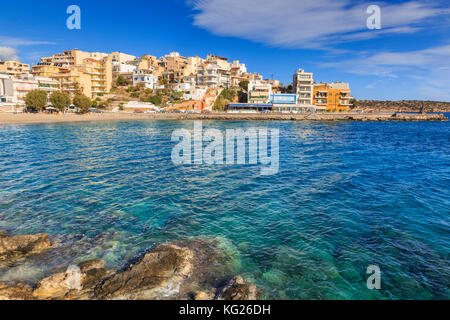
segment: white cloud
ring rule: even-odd
[[[411,88],[411,94],[417,94],[424,99],[431,100],[450,101],[450,44],[420,50],[403,52],[386,51],[374,54],[362,53],[356,58],[335,62],[323,63],[322,66],[333,67],[342,71],[362,75],[368,75],[375,76],[379,79],[367,85],[366,89],[373,89],[379,83],[385,82],[388,79],[396,78],[396,81],[402,81],[409,84]]]
[[[14,37],[0,36],[0,45],[2,46],[6,46],[15,47],[22,46],[43,45],[49,45],[54,44],[56,43],[45,41],[37,41],[20,38]]]
[[[357,58],[336,62],[323,63],[322,66],[344,68],[349,72],[360,74],[368,74],[394,76],[396,71],[416,71],[439,70],[449,72],[450,68],[450,44],[446,45],[438,46],[426,49],[414,51],[402,52],[385,51],[370,55],[363,53]]]
[[[0,61],[13,60],[17,60],[17,53],[16,49],[9,47],[0,47]]]
[[[419,27],[414,25],[426,19],[446,12],[425,2],[414,1],[396,4],[378,3],[382,11],[382,30],[368,30],[366,24],[368,16],[366,12],[368,6],[374,3],[356,4],[349,0],[302,0],[200,0],[190,2],[196,11],[194,15],[194,25],[204,28],[215,34],[223,36],[233,36],[264,43],[269,45],[292,48],[324,48],[328,45],[345,42],[374,38],[386,33],[410,33],[418,31]]]

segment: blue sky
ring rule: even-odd
[[[448,0],[431,0],[409,1],[399,0],[375,2],[348,0],[188,0],[144,1],[133,0],[123,1],[110,0],[32,1],[16,0],[2,2],[2,16],[0,20],[0,59],[17,57],[27,63],[37,63],[40,57],[75,48],[83,50],[105,52],[120,51],[136,55],[150,54],[160,56],[176,50],[185,56],[197,55],[203,57],[211,53],[246,63],[250,72],[259,72],[266,78],[274,77],[285,83],[291,82],[293,73],[300,67],[315,74],[316,81],[349,81],[355,98],[388,100],[417,99],[450,101],[450,12]],[[81,9],[81,30],[70,30],[66,28],[67,6],[77,4]],[[378,30],[369,30],[366,25],[368,5],[380,5],[382,28]]]

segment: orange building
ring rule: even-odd
[[[319,109],[322,108],[329,112],[345,112],[349,111],[350,107],[350,99],[351,91],[348,83],[337,82],[335,83],[326,83],[314,84],[313,104],[317,106]]]

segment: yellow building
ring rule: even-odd
[[[351,91],[348,83],[337,82],[335,83],[326,83],[314,84],[314,104],[319,108],[323,108],[329,112],[345,112],[349,111],[350,107],[350,99]]]
[[[67,68],[63,68],[58,66],[56,66],[52,63],[48,63],[44,64],[41,63],[32,67],[31,73],[36,76],[41,77],[51,78],[60,73],[61,71],[68,70]]]
[[[93,98],[97,96],[101,96],[109,93],[112,87],[112,57],[107,57],[102,60],[98,60],[90,58],[84,60],[83,63],[82,72],[88,76],[88,83],[83,85],[83,90],[84,94]]]
[[[30,71],[30,66],[29,64],[25,64],[17,61],[0,61],[0,73],[3,73],[14,77],[18,77],[20,74],[25,73],[29,73]]]
[[[61,54],[57,54],[50,57],[42,58],[40,63],[33,67],[32,73],[36,76],[51,78],[57,80],[61,91],[67,93],[72,97],[78,92],[82,93],[91,98],[104,95],[109,93],[111,89],[113,80],[113,69],[112,62],[114,58],[123,58],[120,53],[114,53],[110,55],[102,53],[92,53],[84,52],[76,49],[71,51],[66,51]]]

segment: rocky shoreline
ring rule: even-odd
[[[111,270],[106,268],[104,261],[96,259],[69,266],[66,271],[53,274],[41,280],[34,286],[18,282],[12,283],[6,283],[0,282],[0,300],[257,300],[261,298],[261,290],[238,275],[226,276],[221,273],[212,275],[207,271],[212,264],[219,265],[223,263],[225,255],[217,246],[214,239],[191,239],[183,241],[175,241],[157,246],[149,250],[120,270]],[[10,236],[0,232],[0,263],[37,256],[52,248],[53,244],[46,234],[19,236]]]
[[[226,113],[213,113],[195,114],[173,113],[138,114],[124,113],[114,113],[92,114],[83,115],[67,114],[54,115],[48,114],[22,114],[0,113],[0,125],[63,123],[92,122],[113,121],[139,121],[158,120],[181,121],[185,120],[190,121],[196,120],[229,121],[320,121],[325,122],[348,121],[362,121],[360,122],[377,121],[448,121],[448,118],[441,114],[400,113],[326,113],[304,114],[260,114],[240,113],[236,114]]]

